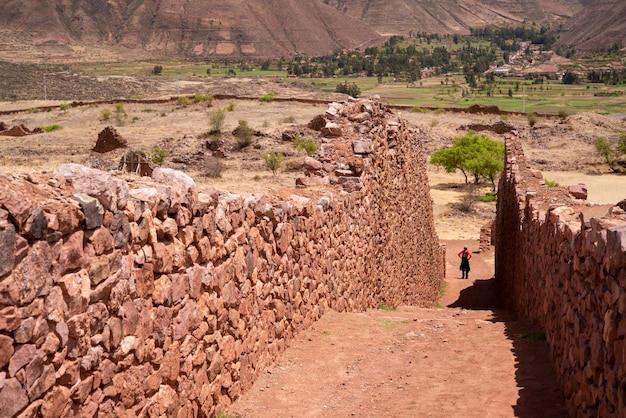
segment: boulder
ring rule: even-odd
[[[588,195],[587,192],[587,188],[585,184],[580,183],[578,184],[569,186],[568,189],[569,194],[573,196],[574,198],[579,199],[586,200]]]
[[[127,203],[129,190],[128,184],[123,180],[116,178],[105,172],[73,163],[67,163],[60,166],[55,174],[55,177],[63,177],[67,180],[70,180],[76,191],[97,198],[105,209],[114,212],[118,209],[124,209]]]

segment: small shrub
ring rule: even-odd
[[[50,125],[42,127],[42,129],[46,132],[50,132],[63,129],[63,128],[61,125],[57,124],[54,124]]]
[[[41,109],[39,108],[32,108],[28,110],[28,113],[33,114],[40,113],[41,111]]]
[[[190,101],[190,99],[186,96],[179,96],[177,100],[178,105],[181,106],[185,107],[189,105]]]
[[[295,123],[296,120],[294,116],[287,116],[280,121],[285,124],[290,124]]]
[[[103,109],[101,113],[101,120],[106,121],[110,120],[111,115],[111,111],[108,109]]]
[[[415,106],[411,109],[413,112],[420,113],[430,113],[430,109],[419,106]]]
[[[615,163],[615,159],[613,156],[613,151],[609,143],[604,137],[599,137],[595,139],[594,145],[598,155],[602,157],[607,165],[613,170]]]
[[[221,159],[214,157],[208,157],[205,166],[205,173],[207,177],[214,178],[218,178],[222,177],[222,174],[225,168],[225,167]]]
[[[120,102],[115,104],[115,110],[116,114],[125,116],[127,115],[123,103]]]
[[[544,179],[544,183],[548,189],[549,188],[559,187],[559,183],[555,181],[551,181],[547,179]]]
[[[529,124],[530,127],[534,127],[536,124],[538,120],[536,115],[532,112],[527,114],[527,120]]]
[[[232,102],[226,107],[226,111],[227,111],[231,112],[235,110],[236,106],[237,105],[233,102]]]
[[[254,176],[253,179],[255,181],[260,181],[262,179],[260,175],[259,176],[258,174]]]
[[[278,170],[281,166],[285,157],[282,153],[274,152],[269,153],[265,153],[261,154],[261,156],[265,163],[266,168],[270,169],[275,177]]]
[[[436,119],[432,119],[430,123],[430,127],[434,127],[438,126],[439,122],[440,121]]]
[[[251,145],[253,137],[254,131],[248,126],[248,122],[245,120],[238,120],[238,127],[235,129],[234,134],[237,140],[237,144],[239,149],[243,149]]]
[[[150,157],[153,163],[157,164],[158,166],[162,165],[165,159],[165,158],[169,156],[169,152],[165,149],[158,147],[154,147],[150,153]]]
[[[379,306],[379,309],[385,311],[395,311],[398,309],[394,306],[388,306],[384,304],[383,304]]]
[[[480,197],[480,201],[485,203],[494,202],[497,200],[497,196],[495,192],[489,192],[484,195]]]
[[[70,109],[71,105],[67,103],[63,103],[59,106],[61,111],[66,111]]]
[[[153,68],[152,73],[155,75],[161,75],[162,73],[163,67],[160,65],[155,65]]]
[[[140,118],[136,116],[132,118],[131,123],[133,123],[137,122]]]
[[[312,139],[308,138],[304,138],[299,135],[297,135],[293,140],[294,145],[297,149],[306,152],[307,156],[312,156],[318,149],[318,145]]]
[[[273,93],[269,93],[259,97],[259,101],[268,103],[274,101],[274,95]]]
[[[218,132],[220,132],[223,126],[225,118],[225,111],[222,109],[215,109],[214,111],[210,113],[209,118],[209,122],[212,130]]]
[[[208,107],[212,106],[213,98],[212,96],[208,95],[197,95],[193,97],[193,102],[197,104],[198,103],[206,102]]]
[[[565,120],[570,115],[564,110],[559,110],[558,115],[558,116],[561,120]]]

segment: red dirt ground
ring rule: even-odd
[[[322,318],[302,334],[281,357],[278,363],[263,374],[249,391],[229,408],[228,415],[246,418],[263,417],[561,417],[566,416],[563,396],[554,374],[546,341],[529,341],[537,329],[530,323],[516,320],[512,312],[496,309],[493,273],[493,252],[472,254],[470,280],[461,280],[456,253],[466,244],[470,250],[479,248],[477,241],[445,241],[447,248],[447,288],[438,308],[419,308],[403,306],[392,311],[376,309],[361,313],[326,312]]]

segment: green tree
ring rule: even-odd
[[[152,73],[155,75],[161,75],[162,73],[163,67],[160,65],[154,65]]]
[[[495,178],[498,173],[502,171],[504,163],[504,145],[484,135],[478,134],[471,131],[461,137],[457,137],[451,147],[441,149],[432,154],[430,161],[433,164],[445,168],[447,172],[451,173],[457,170],[461,171],[465,178],[465,182],[468,183],[470,175],[474,177],[474,183],[478,184],[481,178],[489,180],[495,189]]]

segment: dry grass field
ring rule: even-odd
[[[0,116],[0,121],[10,126],[23,124],[30,129],[58,125],[61,129],[23,137],[0,136],[0,171],[7,173],[53,171],[63,162],[74,162],[103,169],[117,169],[124,150],[118,150],[103,154],[92,151],[100,131],[111,125],[128,143],[128,149],[150,152],[161,149],[168,152],[163,165],[187,172],[201,185],[231,192],[311,193],[302,189],[295,189],[295,178],[301,175],[301,165],[305,155],[281,136],[286,131],[306,137],[313,134],[305,125],[316,115],[324,113],[326,105],[277,101],[266,103],[256,100],[233,100],[181,103],[174,101],[162,104],[127,103],[122,105],[110,104],[69,107],[60,102],[24,101],[0,103],[0,111],[24,109],[18,112]],[[626,176],[611,173],[595,152],[593,141],[600,135],[615,143],[620,133],[626,131],[626,123],[623,119],[590,113],[570,115],[567,119],[550,118],[540,119],[532,129],[524,116],[502,116],[483,114],[437,112],[421,113],[405,110],[396,110],[403,117],[426,133],[425,149],[428,154],[451,144],[453,139],[465,133],[467,124],[491,125],[501,120],[516,127],[534,168],[543,172],[545,177],[562,185],[585,182],[589,189],[590,202],[615,203],[625,198]],[[428,165],[438,231],[442,239],[476,239],[481,226],[494,216],[496,204],[477,202],[469,212],[457,209],[467,195],[461,173],[449,174]],[[235,85],[222,86],[222,91],[233,91],[249,97],[258,97],[272,87],[254,79],[244,80],[239,79]],[[224,155],[222,177],[208,177],[211,152],[207,148],[207,143],[218,138]],[[232,132],[243,119],[255,132],[251,145],[238,150],[237,141]],[[276,177],[265,166],[260,154],[274,151],[283,153],[286,157]],[[219,109],[224,110],[225,117],[220,137],[210,136],[212,114]],[[280,96],[315,98],[319,93],[289,84],[289,90],[281,91]],[[178,86],[170,81],[158,86],[159,97],[174,95]],[[205,94],[215,89],[194,85],[184,87],[184,94]],[[35,107],[54,104],[61,107],[48,111],[34,111]],[[476,197],[489,191],[492,186],[484,184],[475,191]],[[484,132],[497,139],[503,137],[488,131]]]

